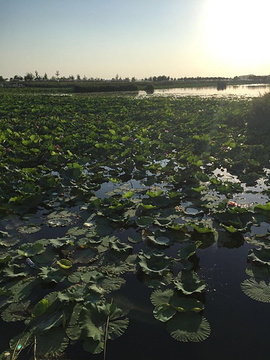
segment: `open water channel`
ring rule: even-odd
[[[182,88],[160,89],[155,89],[153,94],[148,94],[144,91],[139,91],[138,97],[153,96],[172,96],[177,97],[188,96],[192,96],[209,97],[213,96],[218,97],[256,97],[264,94],[270,91],[270,84],[250,84],[248,85],[233,85],[228,86],[223,90],[218,90],[217,87],[198,87]]]

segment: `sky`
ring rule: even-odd
[[[270,7],[270,0],[86,0],[0,0],[0,76],[7,78],[37,71],[42,77],[45,73],[50,77],[55,76],[57,70],[63,76],[77,75],[96,78],[111,79],[117,75],[122,78],[130,77],[141,78],[163,75],[174,77],[220,76],[231,77],[248,74],[270,75],[269,21]]]

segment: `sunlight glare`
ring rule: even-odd
[[[270,57],[270,49],[267,43],[267,35],[269,31],[270,0],[258,0],[254,1],[244,0],[230,0],[224,1],[206,0],[206,5],[204,9],[203,24],[205,35],[205,41],[204,45],[209,55],[224,64],[229,64],[245,69],[251,69],[266,65],[269,61]]]

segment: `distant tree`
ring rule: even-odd
[[[58,81],[60,73],[58,69],[55,74]]]
[[[73,75],[71,75],[67,78],[69,79],[67,80],[74,81],[74,79],[75,79]]]
[[[88,80],[86,76],[87,75],[84,75],[83,80],[83,81],[87,81]]]
[[[136,80],[136,78],[134,77],[132,77],[131,82],[135,82]]]
[[[48,77],[46,72],[43,77],[43,80],[46,81],[48,80]]]
[[[27,81],[32,81],[34,79],[34,75],[31,73],[26,73],[25,77],[24,75],[24,80]]]
[[[77,73],[76,80],[78,81],[82,80],[81,79],[80,75],[78,74]]]
[[[36,71],[35,69],[35,79],[33,79],[38,81],[41,80],[40,74],[39,76],[37,69]]]
[[[5,80],[1,75],[0,78],[0,82],[4,82]]]
[[[23,79],[23,77],[18,75],[15,75],[13,79],[13,80],[22,81]]]

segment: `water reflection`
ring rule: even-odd
[[[218,97],[257,97],[266,93],[270,91],[270,84],[250,84],[246,85],[230,85],[223,89],[219,89],[216,87],[204,87],[182,88],[160,89],[155,89],[153,94],[147,94],[146,91],[139,91],[137,98],[138,97],[166,96],[182,97],[183,96],[194,96],[209,97],[213,96]]]

